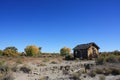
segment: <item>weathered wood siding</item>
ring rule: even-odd
[[[90,58],[92,54],[92,57],[95,57],[93,56],[95,51],[96,56],[100,55],[99,54],[99,52],[97,48],[93,46],[91,46],[88,50],[88,57]]]

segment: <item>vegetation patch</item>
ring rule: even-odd
[[[94,77],[96,76],[96,72],[93,70],[91,70],[88,74],[89,76]]]
[[[52,61],[51,64],[57,64],[57,62],[56,61]]]
[[[76,80],[82,80],[80,78],[81,74],[79,73],[73,73],[71,79]]]
[[[111,74],[114,75],[120,75],[120,68],[111,68]]]
[[[71,53],[70,55],[66,55],[65,58],[65,60],[74,60],[74,57]]]
[[[49,60],[49,58],[46,58],[42,61],[44,62],[48,62]]]
[[[16,62],[18,64],[22,64],[22,62],[19,58]]]
[[[71,49],[66,47],[64,47],[60,49],[60,54],[61,56],[65,56],[70,54]]]
[[[112,52],[105,52],[101,53],[97,59],[96,60],[96,64],[98,65],[102,65],[106,63],[120,63],[120,52],[116,51]]]
[[[14,78],[12,74],[11,67],[10,69],[9,65],[5,64],[1,64],[0,67],[0,80],[14,80]]]
[[[20,68],[20,72],[21,71],[25,73],[30,73],[31,69],[25,66],[24,66]]]
[[[17,64],[14,64],[11,68],[11,69],[13,72],[17,72],[18,70]]]
[[[100,75],[99,78],[99,80],[105,80],[106,79],[104,75]]]

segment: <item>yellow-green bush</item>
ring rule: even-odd
[[[38,47],[34,45],[29,45],[31,46],[27,46],[24,50],[25,50],[27,56],[38,56],[40,54],[40,50],[39,47]]]
[[[3,53],[3,55],[8,56],[17,57],[19,54],[18,53],[13,51],[14,50],[9,49],[7,51],[6,49]]]
[[[12,47],[6,47],[3,51],[3,55],[5,56],[9,56],[16,57],[19,55],[17,49],[18,48]]]
[[[71,49],[66,47],[64,47],[60,49],[60,55],[63,56],[69,55],[71,51]]]

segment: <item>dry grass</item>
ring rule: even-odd
[[[47,58],[41,57],[2,57],[1,56],[0,61],[3,61],[9,64],[9,63],[12,64],[18,63],[19,64],[24,64],[29,62],[30,63],[35,63],[48,62],[52,62],[53,61],[58,62],[62,62],[63,60],[64,59],[60,56],[54,56],[52,57],[45,57]]]
[[[4,63],[3,62],[0,66],[0,80],[14,80],[14,78],[12,74],[12,72],[10,66]]]
[[[105,80],[105,76],[104,75],[100,75],[102,76],[99,76],[99,80]]]

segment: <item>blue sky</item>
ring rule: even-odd
[[[65,46],[72,48],[79,44],[93,42],[97,43],[100,47],[100,51],[107,51],[120,50],[120,36],[119,38],[120,32],[120,0],[0,0],[0,29],[1,27],[0,34],[0,49],[3,49],[8,46],[16,46],[20,52],[24,51],[24,48],[28,45],[34,45],[42,47],[42,52],[59,52],[60,48],[64,47]]]

